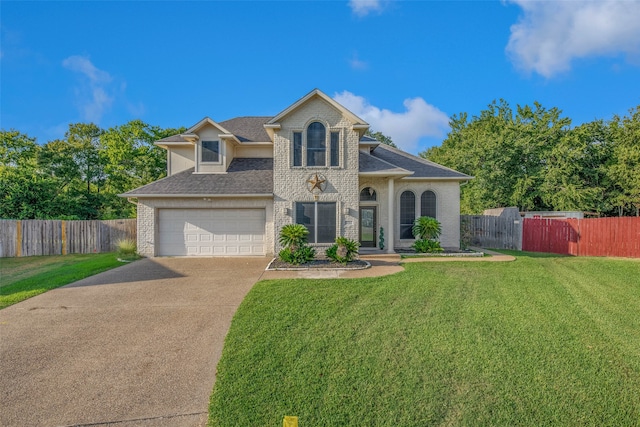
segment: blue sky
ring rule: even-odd
[[[640,2],[634,1],[459,1],[184,1],[40,2],[3,0],[0,4],[0,127],[23,131],[43,143],[63,136],[69,123],[92,121],[105,128],[137,119],[163,127],[191,126],[207,115],[217,122],[242,115],[275,115],[316,87],[338,100],[406,150],[415,154],[433,145],[439,145],[448,131],[448,117],[463,111],[475,116],[494,99],[505,98],[513,107],[538,101],[547,108],[558,107],[577,124],[600,118],[608,119],[640,104]]]

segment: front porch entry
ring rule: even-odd
[[[361,247],[377,247],[377,231],[376,208],[375,206],[360,206],[359,211],[359,236]]]

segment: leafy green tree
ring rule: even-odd
[[[628,115],[623,117],[615,116],[609,125],[613,142],[612,153],[613,159],[608,168],[607,172],[615,187],[613,199],[613,205],[617,207],[617,212],[620,216],[626,213],[640,215],[640,104],[629,111]]]
[[[601,119],[571,129],[546,154],[544,161],[543,181],[540,188],[544,204],[558,210],[580,210],[602,214],[607,212],[612,208],[607,199],[609,181],[606,176],[607,168],[611,158],[611,139],[608,127]]]
[[[470,118],[465,112],[451,117],[450,124],[451,130],[441,146],[432,148],[420,154],[421,156],[476,177],[461,189],[461,211],[469,213],[479,213],[488,208],[510,206],[517,206],[522,210],[548,209],[541,187],[546,167],[546,155],[568,131],[570,119],[561,117],[561,112],[557,108],[547,109],[538,103],[533,106],[517,107],[515,114],[505,100],[491,103],[480,115]]]

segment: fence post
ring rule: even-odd
[[[17,220],[16,224],[16,257],[21,257],[22,255],[22,229],[21,220]]]
[[[61,249],[62,255],[67,255],[67,250],[66,221],[62,219],[61,224],[61,233],[62,247]]]

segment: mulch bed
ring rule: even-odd
[[[345,264],[334,262],[326,259],[314,260],[300,265],[296,265],[284,262],[278,259],[274,259],[267,268],[269,270],[296,270],[319,269],[341,269],[345,270],[354,269],[364,269],[370,267],[369,263],[365,261],[359,260],[352,261]]]

